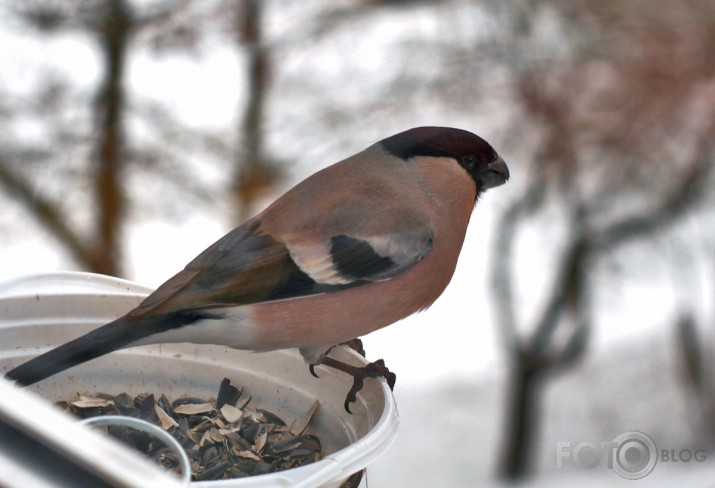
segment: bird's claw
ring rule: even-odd
[[[364,378],[377,378],[381,377],[386,380],[391,390],[393,389],[396,381],[396,375],[390,371],[385,365],[384,360],[380,359],[363,367],[353,366],[334,359],[329,357],[324,357],[320,364],[334,368],[350,375],[353,377],[353,384],[346,397],[344,408],[348,413],[352,413],[349,405],[357,400],[357,393],[364,387]],[[309,368],[312,375],[317,377],[314,370],[315,364],[311,364]]]
[[[352,349],[362,356],[363,358],[367,356],[361,339],[360,338],[356,338],[349,341],[341,343],[340,344],[348,347]],[[315,367],[322,363],[320,362],[316,363],[309,364],[309,370],[312,376],[319,379],[319,377],[315,371]],[[326,355],[336,346],[333,346],[324,354]]]
[[[340,344],[348,347],[352,349],[362,356],[363,358],[367,356],[362,341],[359,337],[354,339]]]
[[[396,382],[396,375],[387,368],[383,359],[380,359],[376,361],[365,366],[364,369],[367,373],[366,376],[375,378],[380,377],[384,378],[387,382],[391,390],[393,390]]]
[[[377,378],[381,377],[386,380],[391,390],[393,390],[396,380],[396,375],[387,368],[383,359],[380,359],[369,364],[362,368],[358,368],[359,374],[353,374],[353,384],[346,397],[344,407],[347,412],[352,414],[349,405],[357,400],[356,394],[364,387],[364,378]]]

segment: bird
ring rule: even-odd
[[[510,178],[508,166],[487,141],[470,131],[449,127],[424,126],[410,129],[385,138],[356,154],[316,172],[286,192],[265,209],[215,242],[125,315],[15,367],[4,376],[24,387],[84,362],[124,348],[150,344],[183,342],[218,345],[257,352],[297,347],[314,376],[317,364],[332,367],[353,376],[353,385],[345,400],[346,411],[367,377],[385,377],[393,388],[396,376],[379,360],[360,368],[328,357],[332,347],[351,341],[429,307],[442,294],[452,278],[474,207],[486,190],[503,184]]]

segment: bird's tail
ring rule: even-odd
[[[162,332],[195,323],[204,319],[217,318],[210,313],[199,311],[175,311],[167,314],[153,315],[136,315],[132,312],[67,343],[38,356],[6,373],[5,378],[16,382],[21,385],[27,386],[77,365],[109,353],[132,345],[151,336],[159,343]]]
[[[26,386],[34,383],[79,364],[101,356],[127,346],[138,339],[136,334],[137,324],[131,324],[126,316],[118,319],[28,361],[6,373],[5,378]]]

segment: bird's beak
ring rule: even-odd
[[[508,167],[501,157],[497,157],[497,159],[487,165],[487,169],[482,180],[482,190],[484,190],[502,185],[509,179],[510,175]]]

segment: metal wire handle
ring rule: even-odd
[[[189,458],[183,448],[175,438],[162,429],[146,421],[137,418],[124,416],[98,416],[81,420],[80,424],[92,426],[122,426],[131,428],[148,433],[156,437],[177,454],[181,473],[180,481],[187,486],[191,483],[191,470]]]

